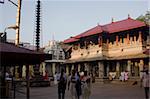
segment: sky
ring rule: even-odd
[[[64,40],[88,30],[89,29],[94,27],[98,24],[102,25],[106,24],[111,23],[112,18],[116,21],[122,20],[127,18],[129,13],[131,17],[131,18],[135,19],[139,16],[146,13],[147,10],[148,12],[150,2],[147,1],[149,0],[67,0],[41,0],[42,5],[41,12],[41,43],[41,47],[47,45],[50,40],[64,41]],[[20,41],[23,42],[28,42],[32,44],[35,43],[35,31],[35,21],[36,21],[35,17],[36,0],[22,0],[21,18],[20,33]],[[16,21],[17,7],[12,4],[7,0],[5,0],[5,4],[0,4],[0,32],[3,32],[6,27],[17,24],[16,23]],[[7,32],[8,39],[15,39],[15,30],[9,29]],[[17,3],[17,0],[11,0],[16,3]]]

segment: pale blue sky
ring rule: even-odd
[[[106,24],[111,22],[111,18],[113,17],[115,22],[116,21],[128,18],[127,17],[129,13],[132,18],[136,18],[142,14],[145,14],[148,9],[148,0],[96,0],[98,1],[92,0],[72,0],[68,1],[62,0],[41,0],[42,2],[42,29],[43,41],[43,45],[47,45],[49,40],[52,40],[52,36],[54,35],[54,39],[57,40],[62,41],[70,37],[70,36],[74,36],[83,32],[97,25],[98,22],[101,25]],[[35,27],[35,8],[36,0],[23,0],[22,4],[21,21],[20,40],[26,42],[30,42],[32,45],[33,39],[33,35]],[[7,0],[5,0],[5,4],[0,4],[0,21],[3,25],[0,25],[0,32],[3,32],[5,27],[16,24],[16,14],[17,8],[13,5]],[[8,34],[8,39],[15,39],[15,30],[7,30]],[[18,0],[11,0],[15,2]]]

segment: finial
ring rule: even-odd
[[[114,23],[114,18],[112,16],[112,23]]]

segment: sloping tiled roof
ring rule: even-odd
[[[66,40],[64,40],[64,43],[69,43],[77,41],[82,37],[84,37],[96,34],[102,33],[104,31],[109,33],[113,33],[123,31],[132,29],[142,27],[147,25],[143,22],[136,20],[133,19],[129,17],[128,19],[122,20],[121,21],[113,22],[109,24],[103,25],[99,25],[93,28],[88,30],[88,31],[82,33],[74,37],[70,38]]]
[[[39,52],[38,52],[24,48],[20,47],[15,46],[17,45],[6,43],[1,43],[0,41],[0,52],[9,52],[18,53],[22,53],[35,54],[39,54]]]
[[[97,34],[100,33],[102,33],[102,27],[99,25],[95,27],[84,32],[74,37],[72,37],[66,40],[64,40],[64,43],[68,43],[77,41],[82,37],[84,37]]]
[[[45,60],[46,59],[51,58],[51,55],[45,54],[41,52],[38,52],[34,51],[24,48],[15,46],[14,44],[4,43],[0,42],[0,62],[2,66],[12,66],[17,65],[19,66],[27,64],[36,64],[41,62]]]
[[[145,23],[140,21],[129,18],[124,20],[119,21],[104,25],[103,28],[103,30],[107,32],[112,33],[123,31],[132,29],[145,26]]]

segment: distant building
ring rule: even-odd
[[[50,41],[48,46],[45,46],[43,50],[45,53],[52,54],[52,60],[45,60],[45,67],[49,74],[49,76],[53,76],[55,73],[56,71],[57,73],[61,71],[59,70],[64,67],[63,66],[62,64],[65,62],[65,54],[60,44],[61,43],[54,40],[53,40],[51,41]]]
[[[98,25],[78,35],[65,40],[64,43],[73,47],[67,51],[70,54],[67,54],[68,58],[66,62],[65,61],[67,71],[69,71],[68,74],[72,68],[80,71],[88,70],[86,71],[91,72],[97,77],[100,78],[108,77],[109,73],[113,72],[116,74],[116,78],[119,78],[120,74],[124,71],[128,71],[130,77],[139,77],[140,75],[140,71],[141,71],[145,68],[149,68],[150,70],[149,54],[143,54],[143,52],[149,48],[150,42],[149,42],[150,37],[148,28],[149,28],[145,23],[131,18],[130,19],[130,15],[127,19],[115,22],[112,21],[111,23],[104,25]]]

